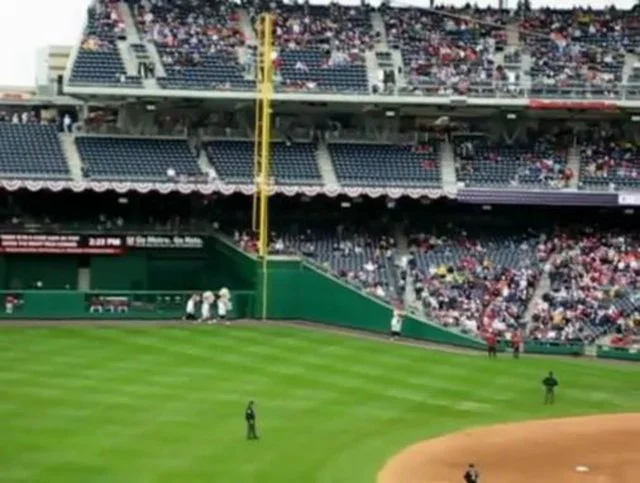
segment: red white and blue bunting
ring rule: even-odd
[[[8,191],[14,191],[25,189],[35,192],[42,190],[57,192],[68,190],[76,192],[91,191],[98,193],[112,191],[123,194],[130,192],[145,193],[155,192],[164,194],[176,192],[185,194],[194,193],[199,193],[207,195],[218,193],[225,195],[238,194],[251,195],[255,193],[256,187],[252,184],[228,184],[217,181],[209,183],[171,182],[154,183],[136,182],[82,181],[14,180],[0,180],[0,187]],[[354,198],[361,196],[367,196],[373,198],[386,197],[395,199],[405,197],[417,199],[426,197],[432,199],[443,197],[455,198],[455,193],[442,189],[357,187],[276,185],[271,187],[271,194],[281,194],[287,196],[305,195],[311,197],[321,195],[332,197],[343,195]]]

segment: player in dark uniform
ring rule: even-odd
[[[545,405],[550,404],[554,404],[555,400],[555,389],[559,384],[557,380],[554,376],[553,372],[549,372],[548,376],[543,379],[542,383],[545,388],[545,396],[544,403]]]
[[[259,439],[256,429],[256,416],[254,408],[254,402],[250,401],[245,411],[245,418],[247,425],[247,440],[255,440]]]
[[[474,464],[469,464],[468,468],[464,474],[464,482],[467,483],[479,483],[479,473],[476,468]]]

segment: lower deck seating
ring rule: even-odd
[[[322,179],[316,158],[316,152],[314,144],[307,142],[294,143],[276,142],[272,144],[272,157],[271,172],[277,184],[306,185],[322,184]],[[206,145],[206,152],[219,177],[226,183],[253,183],[255,178],[254,167],[254,143],[250,141],[216,141]]]
[[[133,181],[138,180],[147,180],[168,181],[168,170],[173,170],[177,179],[184,177],[197,177],[203,175],[192,152],[186,140],[180,139],[121,138],[117,137],[94,137],[89,136],[76,138],[76,144],[79,154],[90,177],[96,179]]]
[[[13,124],[0,122],[0,176],[7,178],[60,179],[70,179],[70,173],[57,130],[55,126],[35,124]]]
[[[436,143],[432,142],[421,146],[402,146],[387,144],[366,144],[334,143],[328,145],[338,180],[344,186],[388,186],[411,187],[435,187],[441,185],[441,172],[437,155]]]

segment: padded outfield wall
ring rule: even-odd
[[[3,234],[0,261],[0,290],[27,290],[35,288],[37,281],[42,282],[42,288],[48,290],[78,290],[79,271],[85,269],[89,274],[89,289],[98,291],[111,290],[157,291],[176,290],[201,290],[209,288],[226,286],[234,290],[246,290],[255,288],[255,273],[243,273],[235,269],[238,264],[228,257],[229,248],[210,237],[133,236],[136,246],[127,246],[129,235],[12,235],[23,237],[19,240],[10,239],[11,235]],[[180,239],[183,243],[173,243],[174,238]]]

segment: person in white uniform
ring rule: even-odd
[[[200,322],[203,322],[211,324],[215,322],[212,316],[211,310],[211,306],[215,301],[215,297],[212,291],[205,291],[202,297],[201,315]]]
[[[402,318],[402,313],[398,310],[394,310],[393,315],[391,319],[390,327],[391,337],[394,341],[396,338],[401,336],[403,319]]]
[[[186,305],[185,314],[182,319],[188,321],[193,321],[197,320],[196,307],[198,302],[200,298],[198,294],[193,294],[188,300]]]
[[[221,321],[225,321],[225,325],[229,325],[228,314],[232,307],[231,304],[230,292],[227,288],[223,288],[218,292],[217,305],[217,311],[218,317]]]

